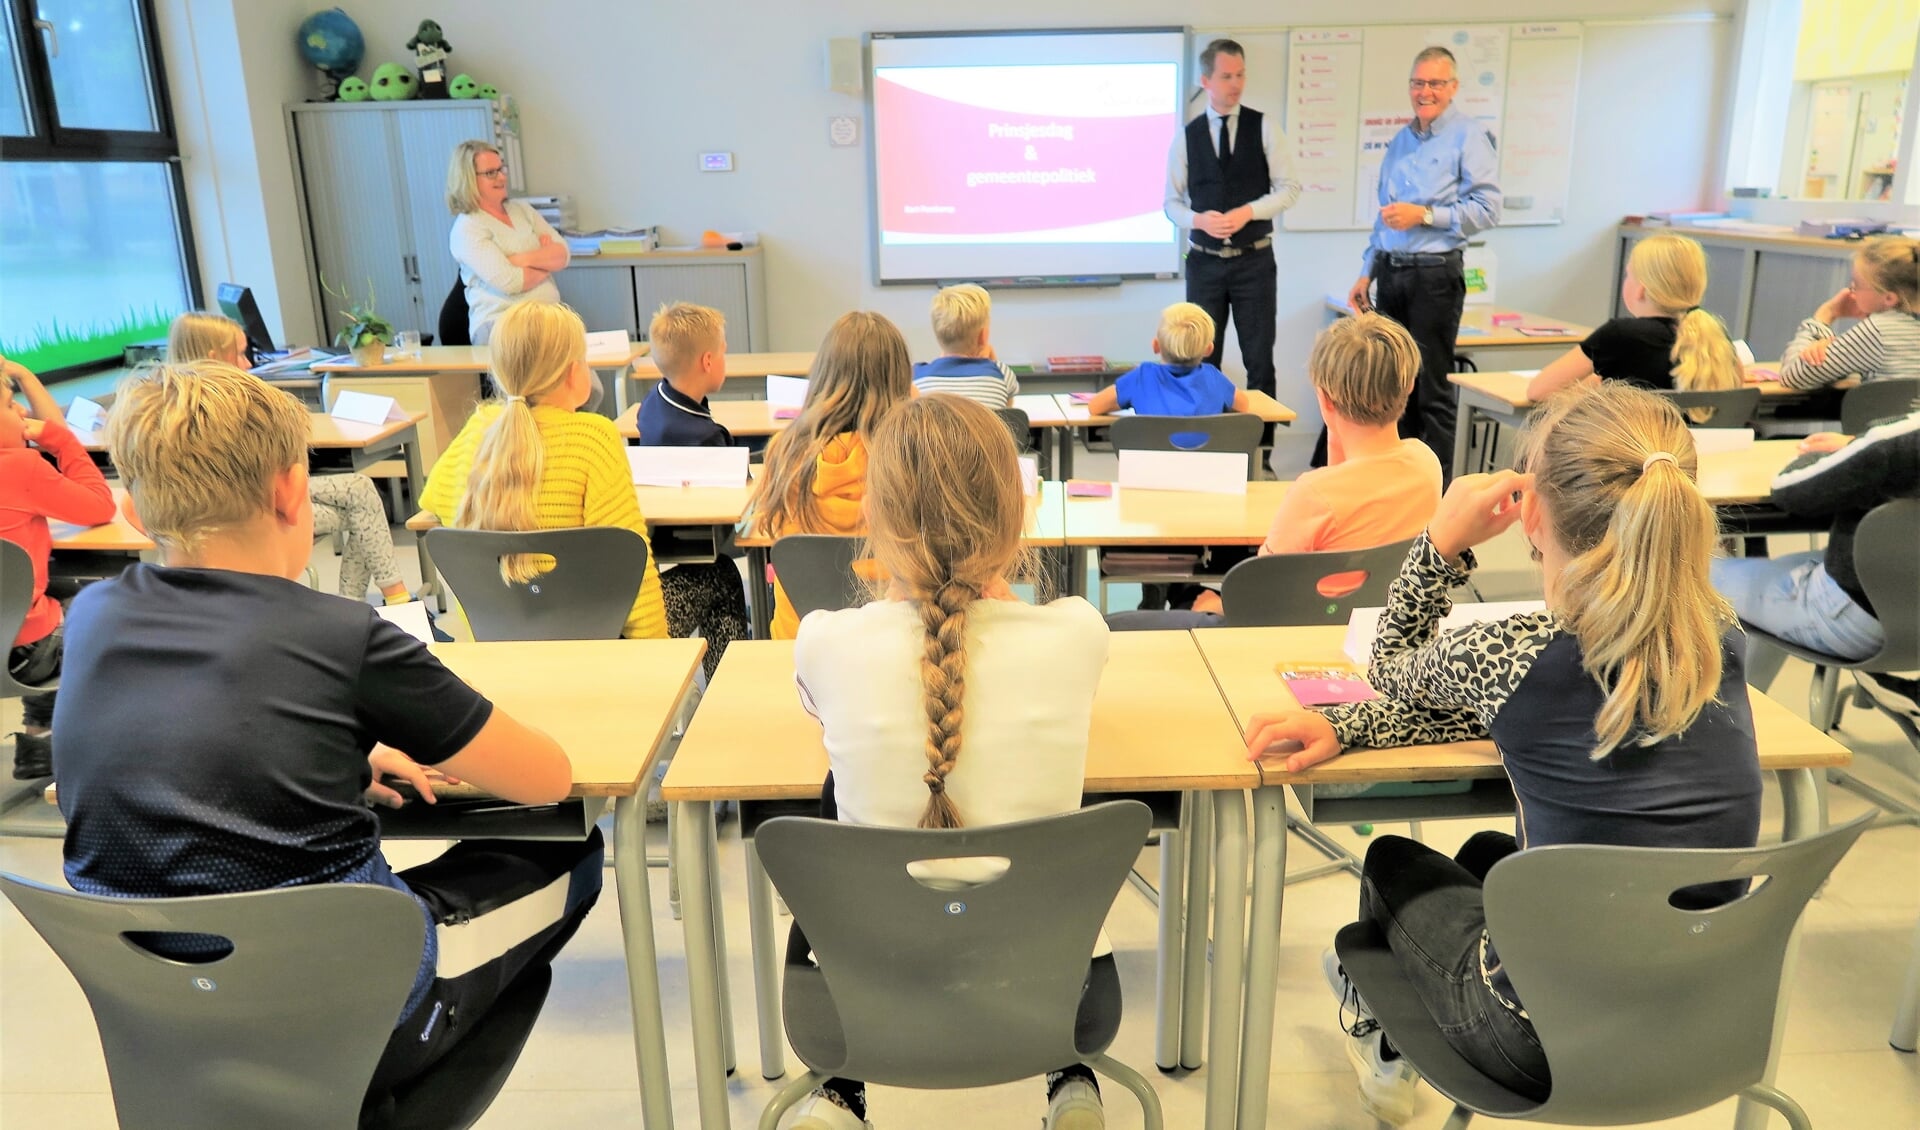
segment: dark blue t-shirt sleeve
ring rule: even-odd
[[[493,709],[491,702],[440,663],[421,642],[379,616],[372,616],[365,657],[355,688],[356,711],[374,740],[393,746],[422,765],[438,764],[467,747],[484,727]]]

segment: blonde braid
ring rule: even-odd
[[[961,817],[945,787],[946,778],[955,767],[960,752],[965,684],[965,637],[969,607],[981,596],[978,588],[959,581],[948,581],[929,599],[917,604],[927,636],[921,666],[926,711],[929,723],[925,754],[929,767],[923,778],[930,795],[918,827],[927,828],[961,828]]]

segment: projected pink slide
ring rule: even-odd
[[[1165,240],[1163,207],[1166,153],[1178,125],[1173,96],[1174,68],[1150,64],[887,69],[875,73],[874,99],[877,183],[882,233],[891,242],[981,242],[1043,238],[1056,239]]]

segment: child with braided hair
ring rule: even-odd
[[[1006,427],[984,406],[957,396],[934,393],[895,406],[869,436],[866,513],[872,556],[886,580],[876,583],[875,601],[857,609],[812,612],[800,623],[795,645],[796,678],[804,705],[821,723],[831,766],[822,815],[854,823],[901,827],[946,828],[1016,822],[1079,808],[1093,701],[1107,653],[1107,630],[1098,611],[1080,597],[1029,606],[1014,595],[1008,582],[1020,577],[1025,503],[1016,454]],[[1097,1084],[1083,1066],[1050,1073],[1046,1130],[1098,1130],[1104,1123]],[[794,1130],[867,1130],[864,1084],[835,1078],[815,1092]],[[1081,1018],[1119,1008],[1119,984],[1109,946],[1102,937],[1082,997]],[[978,861],[943,861],[937,878],[983,880]]]

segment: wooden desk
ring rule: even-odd
[[[1504,307],[1481,304],[1469,304],[1464,307],[1455,346],[1457,354],[1469,354],[1477,351],[1527,349],[1548,349],[1578,344],[1592,332],[1592,328],[1549,316]],[[1326,308],[1339,318],[1352,315],[1346,295],[1330,295],[1325,300]],[[1517,314],[1521,321],[1495,327],[1491,322],[1496,313],[1503,316]],[[1522,328],[1555,327],[1564,332],[1538,335],[1519,332]]]
[[[1719,506],[1764,503],[1770,499],[1771,482],[1799,453],[1799,439],[1757,440],[1749,447],[1734,451],[1700,453],[1697,480],[1701,490],[1712,505]]]
[[[157,546],[149,536],[132,525],[124,516],[121,508],[126,498],[126,491],[116,484],[111,487],[115,505],[114,518],[102,525],[87,527],[61,521],[49,521],[53,552],[89,552],[122,554],[137,558],[152,554]]]
[[[1085,586],[1090,554],[1096,567],[1100,553],[1109,548],[1167,546],[1256,546],[1264,542],[1281,501],[1291,482],[1250,482],[1244,495],[1142,490],[1115,485],[1110,498],[1064,498],[1064,541],[1068,549],[1068,580],[1076,593]]]
[[[1272,853],[1283,873],[1287,841],[1283,785],[1505,777],[1492,742],[1351,752],[1296,775],[1262,763],[1263,787],[1254,792],[1256,867]],[[1275,671],[1277,662],[1344,663],[1344,626],[1301,628],[1209,629],[1193,633],[1221,692],[1243,733],[1252,715],[1298,705]],[[1245,1018],[1238,1073],[1240,1126],[1265,1126],[1268,1105],[1283,884],[1254,884],[1245,965]],[[1849,763],[1848,749],[1755,690],[1750,694],[1762,768],[1775,774],[1783,796],[1786,839],[1808,836],[1819,830],[1820,813],[1812,770]],[[1375,802],[1386,806],[1375,819],[1407,819],[1422,797]],[[1337,815],[1316,804],[1316,815],[1344,822],[1361,812],[1365,797],[1347,800]],[[1456,797],[1431,797],[1438,811],[1427,815],[1448,815]],[[1215,932],[1216,964],[1219,960],[1222,934]]]
[[[817,798],[828,764],[819,726],[801,707],[794,687],[791,642],[741,641],[730,646],[669,768],[661,795],[676,805],[675,830],[684,893],[683,905],[700,1118],[703,1130],[722,1130],[729,1125],[726,1072],[734,1062],[725,1025],[724,940],[714,896],[712,800]],[[1095,703],[1086,767],[1087,792],[1205,790],[1215,793],[1221,875],[1239,876],[1246,864],[1244,791],[1259,780],[1189,633],[1116,633]],[[748,850],[749,906],[760,1000],[761,1074],[777,1077],[783,1070],[770,888],[752,850]],[[1196,1012],[1205,968],[1205,922],[1203,913],[1189,916],[1196,931],[1185,944],[1163,917],[1161,964],[1163,986],[1184,964]],[[1237,1043],[1238,1007],[1218,1007],[1239,992],[1238,946],[1222,960],[1216,944],[1212,1052],[1221,1062],[1238,1062],[1219,1041]],[[1242,927],[1244,898],[1216,900],[1214,938],[1237,937]],[[1167,845],[1163,839],[1163,906],[1178,918],[1177,889],[1167,890]],[[1191,1042],[1192,1065],[1198,1066],[1198,1019],[1172,1043]],[[1230,1074],[1222,1087],[1209,1083],[1209,1110],[1232,1094]],[[1163,1028],[1170,1028],[1175,1017],[1162,1014]],[[1191,890],[1205,891],[1204,876]]]
[[[659,754],[675,722],[688,710],[696,672],[706,645],[700,640],[612,640],[593,641],[433,644],[431,650],[448,667],[517,720],[548,732],[565,749],[573,766],[574,798],[612,798],[614,883],[624,938],[644,1126],[651,1130],[671,1130],[671,1091],[644,842],[645,792]]]

